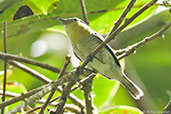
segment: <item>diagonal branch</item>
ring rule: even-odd
[[[90,77],[87,81],[87,83],[84,83],[82,89],[84,93],[85,102],[86,106],[86,114],[97,114],[96,108],[93,103],[91,91],[92,91],[92,83],[93,79],[95,76],[95,74],[91,73],[93,74],[90,74],[89,78]]]
[[[77,112],[79,114],[81,113],[81,109],[77,106],[75,105],[70,105],[66,104],[65,108],[70,111],[73,112]],[[19,94],[12,92],[7,91],[6,94],[6,96],[11,97],[16,97],[20,95],[21,94]],[[26,114],[30,114],[35,111],[41,108],[43,106],[41,105],[35,108],[31,109],[30,109],[25,112]],[[57,102],[53,102],[60,98],[60,96],[59,96],[55,98],[50,101],[48,105],[51,106],[56,106],[57,104]],[[36,103],[43,104],[46,102],[43,100],[37,100]],[[1,89],[0,91],[0,95],[2,95],[3,91]]]
[[[131,0],[126,7],[121,15],[118,19],[114,24],[114,26],[108,35],[112,35],[110,34],[113,33],[120,25],[125,18],[129,12],[130,10],[131,12],[131,10],[134,5],[136,1],[137,0]]]
[[[26,98],[27,98],[40,91],[44,89],[42,88],[46,88],[50,85],[48,83],[47,85],[37,88],[26,93],[23,93],[19,96],[13,98],[7,101],[0,103],[0,108],[4,107],[17,102],[25,99]]]
[[[12,60],[8,60],[8,63],[24,71],[25,72],[26,72],[36,78],[44,83],[49,83],[53,81],[51,80],[45,76],[35,70],[32,69],[23,64],[20,63]]]
[[[162,114],[170,114],[171,112],[171,99],[169,102],[164,108],[162,112]]]
[[[113,39],[128,25],[136,18],[150,7],[158,0],[151,0],[151,1],[147,3],[138,11],[131,17],[124,22],[123,25],[121,25],[118,29],[111,33],[111,35],[107,35],[109,36],[104,40],[106,41],[103,42],[92,51],[87,58],[79,68],[77,69],[78,73],[81,72],[81,71],[92,59],[103,47]]]
[[[122,55],[118,56],[118,59],[121,59],[129,55],[130,55],[130,54],[135,52],[136,48],[138,48],[144,45],[145,45],[152,40],[159,37],[163,35],[163,31],[164,32],[171,26],[171,22],[170,22],[167,24],[160,30],[148,37],[147,37],[140,41],[132,45],[127,47],[128,48],[123,49],[122,48],[120,52],[119,50],[119,54],[120,54]]]
[[[0,108],[4,107],[2,106],[7,106],[14,103],[25,99],[26,98],[27,98],[33,95],[39,91],[49,91],[47,92],[51,91],[51,88],[57,86],[61,85],[66,82],[70,80],[72,77],[72,75],[74,75],[76,71],[74,71],[76,70],[72,71],[66,74],[58,80],[54,82],[47,84],[38,88],[32,90],[26,93],[23,93],[23,94],[19,96],[4,102],[0,103]],[[46,93],[43,93],[44,96]],[[41,96],[37,97],[40,98],[40,97]]]
[[[10,113],[15,113],[19,111],[27,105],[31,104],[29,103],[33,103],[37,100],[38,100],[51,91],[52,89],[53,88],[63,84],[66,82],[67,82],[73,78],[75,79],[76,77],[75,78],[76,71],[74,70],[66,74],[63,74],[65,75],[56,81],[45,85],[41,87],[31,90],[32,91],[33,91],[35,92],[34,93],[30,95],[30,94],[31,93],[29,92],[28,92],[23,95],[16,97],[13,98],[5,102],[0,103],[0,109],[3,106],[7,106],[18,101],[23,100],[28,97],[27,102],[23,102],[23,103],[16,107],[12,110],[11,109]],[[26,98],[25,94],[27,94],[27,95],[29,94]],[[39,90],[38,92],[37,92],[34,91]],[[12,100],[14,102],[9,102]],[[25,96],[25,97],[21,97],[24,96]]]
[[[51,82],[53,81],[51,80],[42,74],[26,66],[25,65],[12,60],[8,60],[8,64],[9,63],[14,66],[24,71],[25,72],[26,72],[34,77],[38,79],[46,84],[50,83]],[[82,109],[84,108],[84,102],[75,96],[76,95],[70,94],[68,97],[71,101],[77,105]],[[62,92],[62,89],[58,87],[57,90],[57,91]],[[89,73],[85,74],[87,73],[84,74],[86,75]]]
[[[74,77],[75,78],[72,78],[64,88],[61,95],[58,106],[57,107],[55,113],[58,114],[62,114],[64,110],[65,109],[63,109],[66,102],[67,98],[70,93],[72,87],[76,82],[79,77],[79,76],[75,74]]]
[[[79,88],[83,85],[89,81],[89,79],[93,78],[97,75],[95,74],[91,73],[93,74],[91,74],[85,78],[79,81],[78,85],[76,85],[76,86],[72,88],[71,92]]]
[[[3,89],[2,102],[6,101],[5,100],[6,84],[6,82],[7,78],[6,80],[7,76],[7,59],[5,56],[4,61],[4,74],[3,85]],[[4,47],[4,53],[7,53],[7,45],[6,41],[7,37],[7,29],[6,22],[3,22],[3,39],[4,43],[3,41]],[[1,114],[4,114],[4,107],[2,107],[1,112]]]
[[[68,80],[72,80],[73,83],[73,80],[77,80],[79,78],[77,74],[76,70],[74,70],[68,73],[65,73],[63,77],[62,77],[56,81],[45,85],[38,88],[32,90],[19,96],[13,98],[7,101],[0,103],[0,108],[6,106],[7,106],[14,103],[25,99],[25,98],[29,98],[27,100],[27,102],[23,102],[23,103],[16,107],[11,111],[10,110],[10,114],[11,112],[15,113],[19,111],[24,107],[27,105],[31,104],[29,103],[33,103],[37,100],[38,100],[52,90],[52,88],[56,87],[60,85],[63,85],[64,83],[70,81]],[[77,105],[82,109],[84,108],[84,103],[76,97],[74,95],[70,94],[69,98]],[[84,72],[83,75],[85,75],[85,76],[89,74],[89,72]],[[69,91],[67,91],[68,93],[64,95],[66,95],[68,96]]]
[[[89,21],[88,20],[86,8],[84,0],[79,0],[80,2],[80,4],[82,12],[83,19],[86,24],[89,25]]]
[[[48,64],[43,63],[35,60],[23,57],[19,56],[6,53],[0,52],[0,59],[2,59],[6,58],[10,60],[14,60],[19,62],[23,62],[28,64],[35,65],[42,68],[50,70],[50,71],[59,73],[60,71],[61,70]]]
[[[46,101],[42,107],[39,113],[39,114],[43,114],[44,110],[47,106],[50,101],[50,100],[54,94],[57,88],[57,86],[51,89],[53,90],[51,91],[49,96],[48,97]],[[59,74],[58,79],[57,77],[56,81],[62,77],[66,69],[66,68],[70,62],[71,57],[69,56],[67,56],[64,63],[63,67]]]

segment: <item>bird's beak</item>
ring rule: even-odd
[[[68,23],[68,19],[62,18],[58,18],[58,19],[62,24],[66,25]]]

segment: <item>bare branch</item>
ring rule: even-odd
[[[88,20],[86,8],[84,0],[79,0],[80,2],[80,4],[82,12],[83,19],[87,25],[89,25],[89,21]]]
[[[37,88],[26,93],[23,93],[19,96],[13,98],[7,101],[0,103],[0,108],[4,107],[17,102],[21,100],[25,100],[23,99],[27,98],[40,91],[44,89],[42,88],[45,88],[50,85],[48,83],[47,85]]]
[[[46,84],[52,82],[52,80],[51,80],[42,74],[26,66],[25,65],[12,60],[8,60],[8,63],[24,71],[38,79],[40,79],[40,81],[44,82]],[[81,108],[85,107],[84,106],[84,105],[83,101],[76,97],[75,95],[71,94],[67,97],[72,101],[72,102],[76,104]],[[57,91],[62,92],[62,89],[58,87],[57,90]],[[85,74],[86,76],[86,73]]]
[[[39,106],[35,108],[33,108],[33,109],[26,112],[28,114],[42,108],[44,105],[40,105],[42,106]],[[54,106],[54,102],[53,104],[50,104],[60,98],[60,96],[57,97],[51,100],[48,104],[49,105]],[[37,101],[37,103],[45,104],[45,101]],[[55,105],[56,107],[56,104]]]
[[[76,113],[76,114],[83,114],[81,113],[81,109],[77,106],[72,104],[66,104],[65,107],[65,109],[70,111]],[[49,106],[53,106],[56,107],[58,104],[57,102],[53,102],[54,101],[60,98],[60,96],[53,99],[48,103]],[[26,114],[29,114],[39,109],[41,109],[41,108],[43,105],[37,107],[32,109],[33,109],[26,112]],[[45,101],[38,101],[37,103],[44,104],[45,103]],[[52,100],[54,100],[52,101]],[[53,103],[52,102],[53,102]]]
[[[93,74],[90,74],[90,75],[83,79],[79,81],[78,85],[76,85],[76,86],[72,88],[71,92],[79,88],[86,83],[87,83],[87,80],[88,82],[90,78],[93,78],[97,75]]]
[[[148,37],[147,37],[140,41],[130,46],[129,46],[125,49],[120,49],[123,51],[120,51],[120,55],[121,54],[118,58],[119,59],[121,59],[129,55],[130,55],[130,54],[135,52],[136,48],[138,48],[146,44],[152,40],[160,36],[162,36],[163,32],[164,32],[171,26],[171,22],[166,25],[160,30]]]
[[[86,107],[86,114],[97,114],[96,108],[93,104],[91,92],[92,88],[92,82],[95,75],[96,74],[90,74],[94,76],[89,76],[92,78],[88,78],[90,79],[86,82],[88,83],[84,83],[83,86],[82,90],[84,91],[84,95]]]
[[[7,106],[16,102],[20,101],[21,100],[25,100],[23,99],[27,98],[31,96],[34,96],[34,94],[40,91],[46,91],[48,92],[52,90],[49,88],[55,87],[61,85],[66,82],[70,80],[71,79],[74,74],[75,76],[75,72],[77,71],[73,70],[75,71],[71,71],[70,73],[64,74],[66,75],[62,77],[58,80],[52,83],[47,84],[38,88],[32,90],[26,93],[23,93],[23,94],[19,96],[9,100],[5,102],[0,103],[0,108],[4,107],[2,106]],[[47,92],[43,92],[43,95],[47,94],[45,93]],[[37,96],[37,98],[40,98],[40,96]]]
[[[116,22],[115,21],[114,26],[108,35],[112,35],[110,34],[113,33],[120,25],[125,18],[129,12],[130,10],[131,12],[131,10],[134,5],[136,1],[137,0],[131,0],[125,8],[123,12]]]
[[[168,104],[164,107],[162,114],[170,114],[171,112],[171,99]]]
[[[24,107],[24,110],[25,112],[29,110],[32,110],[32,108],[28,105]],[[38,113],[34,111],[30,113],[28,114],[36,114]]]
[[[52,66],[38,61],[31,59],[19,56],[6,53],[4,53],[0,52],[0,59],[4,59],[5,57],[10,60],[14,60],[19,62],[23,62],[28,64],[35,65],[42,68],[50,70],[50,71],[59,73],[60,71],[61,70],[57,68]]]
[[[152,0],[146,4],[138,11],[131,17],[124,22],[123,25],[121,25],[118,29],[111,33],[111,35],[107,35],[109,36],[104,40],[106,41],[103,42],[92,51],[87,58],[83,63],[78,69],[77,71],[80,72],[81,72],[81,71],[92,59],[103,47],[118,35],[124,28],[128,25],[136,18],[150,7],[158,0]]]
[[[80,75],[78,75],[77,69],[76,71],[72,78],[64,88],[61,95],[58,106],[57,107],[55,113],[62,114],[64,110],[64,106],[66,102],[67,98],[69,95],[71,91],[72,86],[75,84],[78,79]]]
[[[6,84],[6,82],[7,78],[6,80],[7,76],[7,59],[5,56],[4,61],[4,74],[3,85],[3,89],[2,102],[6,101],[5,100]],[[7,53],[7,45],[6,41],[7,37],[7,29],[6,22],[3,22],[3,39],[4,43],[3,41],[4,47],[4,53]],[[2,107],[1,112],[1,114],[4,114],[4,107]]]
[[[60,71],[59,75],[57,79],[61,78],[65,72],[66,68],[70,62],[71,56],[66,56],[64,64],[61,71]]]
[[[21,95],[16,93],[15,93],[7,91],[6,91],[5,95],[9,97],[15,97]],[[3,93],[2,89],[1,91],[0,89],[0,95],[4,94]]]
[[[53,81],[51,80],[45,76],[38,72],[30,68],[25,65],[15,61],[8,60],[8,63],[26,72],[34,77],[38,79],[44,83],[49,83]]]
[[[12,98],[12,99],[5,102],[0,103],[0,109],[2,106],[6,106],[18,101],[23,100],[24,100],[24,99],[25,98],[29,98],[27,100],[27,102],[23,102],[23,103],[13,109],[14,110],[9,111],[15,113],[19,111],[21,110],[19,109],[21,109],[27,105],[34,102],[42,97],[52,90],[52,88],[56,87],[63,84],[64,83],[72,79],[72,78],[76,79],[75,75],[76,73],[76,71],[74,70],[70,72],[66,74],[64,74],[66,75],[62,77],[56,81],[45,85],[45,86],[40,87],[36,89],[30,90],[33,91],[35,91],[30,96],[30,92],[24,93],[26,94],[16,97]],[[37,92],[35,92],[36,90],[40,90]],[[23,99],[23,97],[24,95],[24,98]],[[12,100],[13,102],[10,101]],[[27,93],[27,97],[26,95]]]
[[[52,90],[46,101],[42,107],[39,113],[39,114],[43,114],[44,110],[47,106],[50,101],[50,100],[54,94],[57,88],[57,86],[53,88],[52,89]],[[62,77],[66,69],[66,68],[70,62],[71,56],[67,56],[64,63],[63,67],[59,74],[58,79],[57,77],[56,81]]]
[[[78,106],[66,104],[65,109],[69,110],[69,111],[77,113],[75,112],[79,113],[77,112],[81,113],[81,110]],[[57,102],[53,102],[60,98],[60,96],[57,97],[51,100],[48,104],[50,106],[56,106],[57,104]],[[6,96],[11,97],[16,97],[20,95],[21,94],[17,94],[12,92],[6,91]],[[36,108],[30,109],[25,112],[26,114],[30,114],[35,111],[41,108],[43,105],[37,107]],[[36,101],[36,103],[44,104],[46,102],[43,100],[40,100]],[[3,91],[1,89],[0,91],[0,95],[2,95]]]
[[[36,78],[41,79],[39,80],[47,84],[48,83],[52,82],[52,80],[51,80],[42,74],[41,74],[38,72],[22,64],[12,60],[8,60],[8,64],[9,63],[22,70],[35,77]],[[84,108],[84,102],[71,93],[68,97],[71,101],[77,105],[82,109]],[[57,90],[57,91],[62,92],[62,89],[58,87]],[[85,75],[88,75],[90,73],[85,73]],[[47,78],[44,78],[45,77]]]

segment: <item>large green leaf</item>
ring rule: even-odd
[[[2,13],[7,9],[13,6],[14,5],[18,4],[20,2],[24,0],[14,0],[16,1],[12,0],[0,0],[0,13]]]
[[[3,12],[0,16],[0,21],[7,20],[12,20],[7,23],[8,27],[8,38],[15,37],[21,37],[22,34],[29,34],[35,32],[40,31],[52,26],[58,25],[57,18],[58,16],[62,17],[75,16],[81,17],[80,8],[79,2],[76,0],[60,0],[62,1],[56,3],[55,0],[51,2],[47,1],[49,0],[44,0],[44,2],[39,2],[39,0],[32,1],[28,0],[26,0],[21,3],[7,9],[7,11]],[[126,1],[121,0],[116,2],[115,0],[106,0],[105,2],[102,0],[101,1],[93,0],[93,2],[89,0],[90,1],[86,1],[86,3],[88,11],[88,15],[91,22],[91,27],[98,31],[102,33],[107,32],[108,32],[113,25],[113,23],[120,15],[129,0],[124,0]],[[35,14],[35,15],[24,19],[20,19],[16,21],[12,21],[13,17],[15,13],[19,7],[24,6],[22,5],[27,5],[32,9]],[[57,9],[53,8],[56,9],[51,13],[48,12],[50,5],[54,5],[55,2],[57,5]],[[156,7],[152,7],[146,14],[139,19],[143,18],[154,11]],[[147,0],[136,4],[137,6],[141,6],[150,0]],[[101,10],[105,10],[105,12],[97,13],[92,14],[92,11],[98,11]],[[2,25],[0,25],[0,30],[2,30]],[[132,10],[133,13],[137,10]],[[47,15],[43,15],[47,13],[49,14]],[[44,14],[42,15],[36,15],[38,14]],[[137,7],[134,8],[137,9]],[[0,37],[2,37],[1,34]]]
[[[134,102],[131,97],[130,97],[128,92],[122,87],[123,86],[119,84],[121,83],[119,82],[115,80],[116,81],[111,81],[105,78],[100,75],[96,75],[98,76],[94,79],[93,88],[94,96],[95,94],[94,101],[95,105],[100,109],[98,110],[103,110],[110,107],[118,105],[124,105],[137,106],[134,103]]]

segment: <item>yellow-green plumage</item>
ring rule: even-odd
[[[63,23],[66,31],[71,41],[74,51],[81,61],[84,61],[91,52],[102,42],[103,42],[103,38],[101,35],[94,31],[87,25],[81,20],[77,18],[72,18],[64,19],[60,18],[59,20]],[[95,56],[93,60],[93,62],[88,63],[87,67],[88,66],[90,67],[99,73],[110,79],[115,79],[120,81],[125,88],[127,88],[127,89],[135,99],[139,99],[142,95],[143,97],[143,93],[140,88],[133,83],[130,79],[128,79],[122,70],[119,63],[112,50],[110,46],[107,45],[101,49]]]

